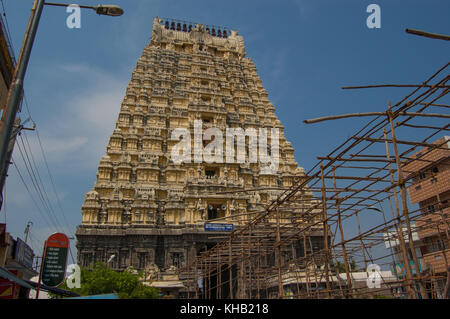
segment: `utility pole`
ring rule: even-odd
[[[3,190],[7,172],[10,161],[7,155],[12,153],[12,148],[10,149],[10,144],[14,126],[14,124],[22,98],[24,79],[38,25],[44,4],[44,0],[35,0],[30,17],[22,47],[19,56],[18,62],[14,72],[11,84],[8,93],[5,110],[2,117],[3,124],[0,134],[0,191],[3,195]],[[0,209],[3,202],[3,196],[0,197]]]
[[[30,228],[33,224],[30,220],[27,224],[27,225],[24,232],[25,238],[25,243],[27,243],[28,236],[29,234]]]
[[[3,203],[3,190],[14,143],[11,139],[16,135],[13,133],[15,121],[23,95],[23,86],[25,75],[34,41],[44,5],[63,6],[67,8],[68,4],[45,3],[45,0],[35,0],[32,7],[30,17],[16,67],[13,75],[6,102],[6,107],[1,117],[2,124],[0,134],[0,210]],[[118,16],[122,15],[123,11],[119,6],[113,5],[99,5],[94,7],[88,6],[80,6],[80,8],[87,8],[95,10],[97,14],[101,15]],[[12,141],[12,147],[9,146]]]

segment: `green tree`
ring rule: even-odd
[[[345,267],[344,263],[343,263],[339,261],[338,260],[336,264],[332,263],[330,268],[339,273],[345,273]],[[349,264],[349,269],[351,272],[358,271],[359,269],[359,268],[355,261],[351,258]]]
[[[79,294],[83,296],[103,294],[113,293],[117,293],[120,299],[150,299],[159,298],[160,293],[159,289],[146,286],[139,280],[143,273],[133,274],[129,269],[122,272],[117,272],[109,268],[103,263],[96,263],[92,269],[81,268],[81,278],[80,288],[68,288],[67,284],[64,282],[59,288],[71,291]]]

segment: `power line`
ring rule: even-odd
[[[65,226],[67,227],[67,232],[69,232],[69,236],[75,238],[74,234],[71,230],[70,224],[67,219],[65,211],[62,206],[54,181],[45,153],[42,142],[40,138],[37,126],[32,117],[31,114],[26,97],[24,96],[25,105],[27,110],[28,115],[31,121],[33,122],[35,130],[34,130],[36,134],[41,152],[47,171],[57,203],[60,210],[62,214],[63,222],[65,222]],[[26,134],[24,134],[26,140],[28,145],[31,156],[34,162],[34,158],[32,155],[32,151],[27,138]],[[70,245],[69,246],[69,250],[73,263],[75,263]],[[38,175],[40,178],[39,172]],[[47,196],[48,199],[47,193],[45,192]],[[45,187],[44,190],[45,191]]]
[[[30,146],[27,136],[24,134],[29,150],[30,156],[35,169],[38,180],[39,183],[40,181],[42,191],[45,196],[46,202],[48,203],[48,207],[50,211],[54,217],[56,222],[59,226],[61,228],[63,228],[58,219],[55,210],[54,210],[48,195],[45,189],[44,183],[43,182],[40,176],[38,168],[34,159],[33,153]],[[66,226],[70,236],[70,227],[66,219],[64,214],[63,216],[66,221]],[[70,243],[69,245],[69,251],[73,262],[73,256],[71,250]],[[54,190],[57,200],[59,200],[56,190],[54,186]],[[28,157],[27,150],[25,148],[25,153],[28,159]],[[21,135],[21,140],[23,144],[24,148],[25,146],[23,142],[22,136]],[[47,163],[47,168],[49,172],[50,172],[49,168]],[[60,208],[61,206],[59,202]],[[51,172],[50,175],[51,177]]]
[[[37,129],[37,127],[35,131],[38,139],[38,141],[47,171],[48,175],[49,175],[53,191],[57,200],[57,203],[63,215],[63,218],[67,226],[71,225],[70,224],[67,219],[66,216],[65,212],[63,208],[54,183],[53,177],[49,168],[49,167],[45,154],[40,137]]]
[[[32,182],[34,188],[43,206],[45,211],[47,212],[51,222],[52,222],[56,230],[57,229],[62,227],[58,225],[57,220],[55,220],[54,216],[51,216],[51,212],[47,204],[40,188],[37,181],[32,167],[28,157],[27,156],[27,160],[26,160],[21,148],[20,143],[17,143],[18,148],[27,171],[29,175]],[[23,139],[22,142],[23,144]]]
[[[36,127],[35,131],[38,139],[38,142],[47,171],[48,175],[49,175],[53,191],[55,195],[59,209],[62,212],[63,218],[67,226],[67,230],[71,233],[69,233],[71,237],[75,238],[74,233],[70,231],[70,224],[67,219],[65,211],[62,206],[58,193],[57,193],[53,177],[47,161],[42,143],[38,132],[37,127]],[[71,247],[69,242],[69,252],[73,263],[75,264],[75,260],[73,256]],[[27,108],[28,110],[28,105]]]
[[[33,175],[30,174],[30,171],[26,164],[22,151],[19,149],[21,155],[34,186],[41,198],[44,207],[47,206],[49,212],[54,214],[55,219],[55,223],[59,223],[54,212],[50,201],[39,174],[27,137],[25,136],[26,141],[28,145],[30,155],[35,166],[35,170],[42,185],[42,189],[44,192],[48,202],[48,205],[45,204],[45,200],[43,197],[41,189],[38,187],[39,185],[30,162],[28,156],[22,137],[21,138],[25,153]],[[62,213],[64,221],[70,234],[74,234],[70,230],[70,225],[66,217],[65,211],[62,207],[54,182],[45,154],[37,129],[36,132],[42,154],[52,186],[58,205]],[[11,40],[12,39],[5,8],[3,0],[1,0],[6,32],[7,43],[9,44],[10,54],[14,64],[16,63],[13,44]],[[39,212],[44,216],[39,206],[32,195],[15,162],[13,163],[22,181]],[[23,91],[23,97],[28,115],[32,122],[36,125],[31,116],[31,114],[25,94]],[[69,251],[74,264],[74,260],[70,245],[69,246]],[[5,223],[6,221],[6,209],[5,211]],[[53,221],[51,216],[49,220]],[[34,174],[34,180],[32,179]],[[6,194],[6,188],[5,190],[5,196]]]
[[[20,178],[30,197],[34,203],[38,211],[41,215],[45,221],[45,223],[49,225],[49,226],[56,227],[50,223],[47,219],[47,217],[43,212],[40,206],[35,199],[30,190],[21,173],[17,165],[16,166],[16,162],[13,158],[13,164]]]
[[[38,168],[35,160],[29,143],[26,134],[23,134],[24,137],[27,144],[28,148],[29,151],[25,150],[26,156],[28,152],[29,153],[32,161],[33,166],[34,166],[37,177],[44,195],[49,208],[54,216],[56,221],[61,228],[63,226],[62,225],[59,220],[58,216],[53,208],[52,204],[45,188],[45,186],[43,182],[39,173],[39,169]],[[21,136],[22,143],[23,143],[22,134]]]
[[[58,233],[58,228],[61,229],[63,228],[56,217],[55,211],[54,211],[47,193],[39,173],[31,151],[31,148],[28,141],[25,136],[29,149],[27,152],[26,146],[23,140],[22,135],[20,141],[21,139],[22,146],[18,143],[18,148],[23,160],[33,185],[35,189],[38,194],[45,211],[50,219],[51,223],[47,224],[52,224]],[[19,171],[22,181],[29,192],[29,189]],[[69,246],[69,250],[73,263],[74,260],[70,245]],[[30,156],[28,156],[28,151],[30,154]],[[17,165],[15,169],[18,169]],[[38,204],[35,202],[36,206]],[[25,156],[23,155],[25,152]],[[31,197],[31,191],[30,194]]]
[[[38,142],[47,171],[51,182],[52,188],[54,192],[58,206],[62,213],[65,224],[69,233],[69,236],[75,238],[74,233],[70,231],[71,227],[66,216],[65,210],[63,208],[58,194],[56,188],[53,177],[50,170],[48,162],[46,158],[45,153],[43,146],[36,123],[33,119],[29,106],[27,98],[24,91],[23,97],[25,104],[26,109],[29,118],[32,122],[34,126],[34,130],[37,136]],[[69,244],[69,250],[73,264],[75,261],[72,252],[71,246]],[[31,153],[31,147],[30,150]]]
[[[53,191],[55,195],[56,201],[61,212],[62,212],[63,220],[67,229],[69,236],[75,238],[74,234],[71,230],[70,224],[67,219],[65,211],[62,206],[59,196],[57,192],[53,177],[44,151],[43,144],[40,138],[39,132],[36,124],[31,114],[27,98],[24,92],[24,99],[25,105],[29,118],[32,122],[34,126],[34,130],[36,134],[43,159],[49,176]],[[73,264],[75,261],[72,252],[71,246],[69,244],[69,250]],[[30,154],[32,154],[31,146],[29,146]],[[25,136],[26,141],[28,145],[29,145],[26,135]]]

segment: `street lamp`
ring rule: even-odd
[[[3,203],[3,190],[9,165],[10,163],[14,142],[10,143],[13,131],[15,119],[22,99],[24,79],[37,29],[44,5],[63,6],[67,7],[70,4],[47,3],[43,0],[35,0],[32,9],[29,21],[18,60],[8,92],[4,114],[2,116],[3,123],[0,134],[0,210]],[[87,8],[95,10],[97,14],[113,16],[119,16],[123,14],[123,10],[119,6],[113,5],[99,5],[94,7],[88,6],[78,6],[81,8]]]
[[[123,9],[116,5],[99,5],[92,8],[98,13],[96,14],[102,15],[117,16],[121,16],[123,13]]]
[[[91,9],[95,10],[97,14],[101,15],[114,16],[120,16],[124,13],[123,9],[116,5],[102,5],[92,6],[78,5],[78,7],[83,8]],[[43,4],[47,5],[56,6],[61,6],[66,7],[70,5],[68,4],[50,3],[46,2]]]

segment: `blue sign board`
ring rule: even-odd
[[[107,294],[93,295],[77,297],[66,298],[69,299],[119,299],[117,294],[115,293],[110,293],[112,294]]]
[[[205,223],[204,226],[204,230],[207,231],[233,231],[234,227],[234,225],[233,224],[215,223]]]
[[[17,238],[14,258],[16,261],[24,266],[29,269],[32,269],[32,266],[34,255],[32,248],[19,238]]]

